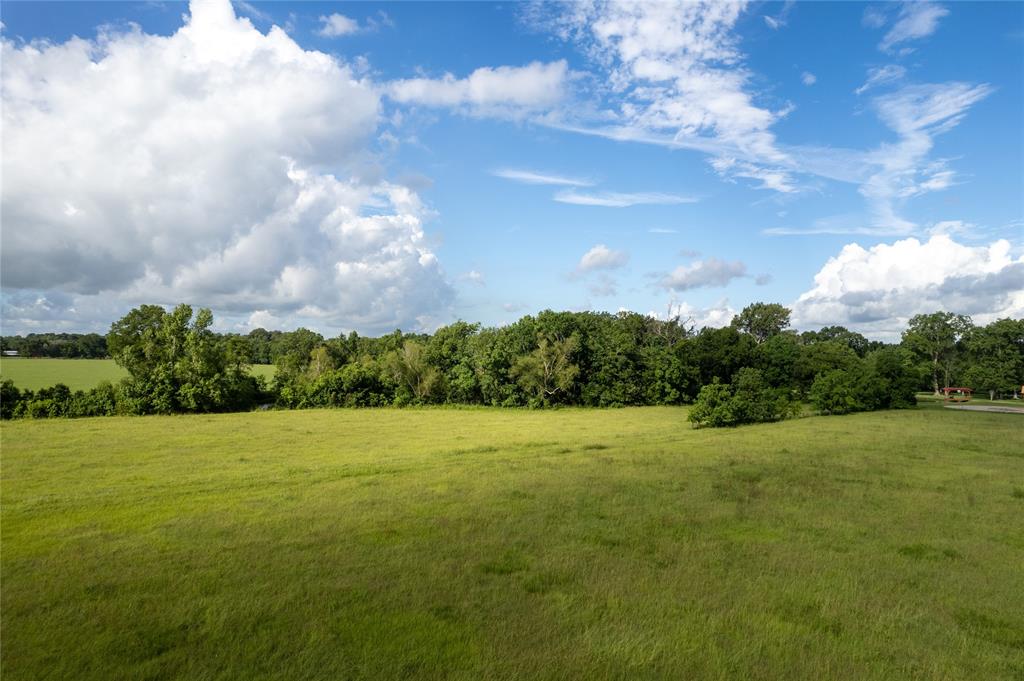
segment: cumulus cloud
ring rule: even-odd
[[[355,33],[359,31],[359,25],[357,21],[339,13],[334,13],[328,16],[320,16],[319,20],[321,24],[321,28],[316,32],[323,37],[338,37]]]
[[[801,75],[801,81],[804,85],[809,86],[814,85],[817,81],[817,77],[813,73],[805,71]]]
[[[722,287],[727,285],[735,279],[746,277],[746,265],[739,261],[725,261],[714,257],[710,257],[705,260],[700,260],[688,265],[682,265],[677,267],[671,272],[660,278],[658,283],[661,287],[678,292],[705,287]]]
[[[870,89],[902,80],[906,74],[906,70],[903,66],[890,64],[869,69],[865,83],[858,87],[854,92],[858,95],[862,94]]]
[[[730,304],[728,298],[724,298],[707,307],[695,306],[687,302],[678,302],[673,300],[668,307],[667,313],[649,312],[648,316],[658,319],[666,320],[677,316],[681,324],[688,328],[721,328],[729,325],[737,312]]]
[[[583,274],[598,270],[610,270],[619,268],[625,265],[629,259],[629,254],[624,251],[613,250],[602,244],[597,244],[582,256],[575,270],[577,274]]]
[[[571,177],[550,173],[528,170],[506,169],[499,169],[492,172],[494,176],[526,184],[582,187],[593,186],[593,182],[586,179]]]
[[[567,61],[560,60],[549,63],[534,62],[522,67],[501,66],[496,68],[486,67],[476,69],[468,77],[460,79],[449,73],[440,78],[418,78],[395,81],[388,86],[388,95],[397,102],[434,107],[464,108],[472,114],[521,114],[529,111],[552,107],[564,98],[569,74]]]
[[[885,52],[891,52],[896,45],[929,36],[937,30],[939,20],[948,15],[949,11],[940,5],[929,2],[920,1],[904,2],[896,22],[883,38],[878,47]]]
[[[333,56],[302,49],[278,26],[262,34],[246,18],[237,18],[228,0],[193,2],[184,26],[170,36],[151,36],[133,28],[125,32],[102,32],[96,40],[71,39],[59,44],[17,44],[3,39],[3,210],[2,259],[4,296],[19,292],[49,301],[57,292],[70,295],[60,314],[84,324],[84,310],[98,310],[107,324],[117,316],[96,301],[115,301],[119,309],[139,303],[192,301],[241,320],[258,311],[279,319],[309,320],[319,326],[374,330],[425,325],[446,310],[453,294],[423,232],[423,222],[432,215],[411,189],[377,179],[366,148],[378,125],[380,105],[377,89]],[[33,311],[23,305],[5,309],[6,324],[27,323]]]
[[[814,287],[800,296],[793,307],[794,326],[809,328],[830,324],[842,324],[879,338],[897,339],[912,315],[943,310],[972,315],[979,324],[999,318],[1024,316],[1024,256],[1013,258],[1009,241],[999,240],[985,246],[974,247],[960,244],[947,235],[938,234],[923,242],[913,238],[879,244],[868,249],[849,243],[814,276]]]
[[[696,198],[664,193],[652,192],[627,193],[613,192],[596,192],[586,193],[573,190],[568,190],[557,193],[553,200],[563,203],[592,206],[607,207],[628,207],[636,205],[671,205],[697,202]]]

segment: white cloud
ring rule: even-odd
[[[629,261],[629,254],[623,251],[613,250],[602,244],[597,244],[582,256],[575,270],[577,274],[585,274],[597,270],[611,270],[623,267]]]
[[[862,24],[869,28],[877,29],[882,27],[888,22],[888,18],[885,12],[879,7],[870,6],[864,10],[862,17]]]
[[[927,37],[937,30],[939,20],[948,15],[949,11],[940,5],[929,2],[916,1],[904,2],[896,22],[884,37],[879,45],[879,49],[885,52],[891,52],[894,46],[908,41]]]
[[[807,329],[829,324],[842,324],[879,338],[896,339],[911,317],[916,314],[945,310],[973,316],[976,322],[987,323],[999,317],[1024,317],[1024,256],[1013,259],[1009,241],[999,240],[987,246],[971,247],[958,243],[947,235],[939,234],[924,242],[911,238],[865,249],[856,244],[845,245],[837,257],[830,258],[814,278],[814,287],[800,296],[793,307],[794,326]]]
[[[474,285],[483,287],[486,286],[486,280],[483,274],[476,270],[471,270],[460,276],[460,279]]]
[[[809,86],[814,85],[817,81],[817,77],[812,73],[806,71],[801,74],[801,81],[804,85]]]
[[[423,222],[432,215],[409,188],[381,181],[366,148],[377,130],[380,105],[377,89],[330,55],[302,49],[277,26],[261,34],[226,1],[193,3],[188,23],[171,36],[149,36],[135,28],[123,33],[105,32],[95,42],[74,38],[59,44],[18,44],[3,40],[3,207],[2,260],[4,295],[24,291],[13,307],[5,302],[5,325],[30,324],[32,311],[24,299],[66,297],[61,320],[84,325],[91,309],[108,323],[124,308],[143,302],[172,303],[186,301],[212,306],[218,314],[243,320],[255,310],[284,319],[314,320],[323,328],[337,327],[376,330],[424,325],[447,309],[453,293],[424,235]]]
[[[937,222],[928,229],[928,234],[932,236],[941,235],[947,235],[952,236],[959,235],[967,237],[973,236],[977,234],[977,225],[959,220],[949,220]]]
[[[485,67],[474,70],[468,77],[460,79],[449,73],[438,79],[420,78],[395,81],[388,86],[388,95],[397,102],[435,107],[467,108],[470,113],[508,115],[552,107],[564,99],[569,73],[567,61],[561,60],[549,63],[534,62],[522,67],[501,66],[496,68]]]
[[[890,64],[883,66],[869,69],[867,78],[864,84],[857,88],[854,92],[859,95],[872,88],[887,84],[893,83],[903,79],[906,74],[906,70],[903,66]]]
[[[786,0],[783,5],[782,10],[775,16],[764,15],[762,18],[768,27],[773,30],[778,30],[787,25],[787,18],[792,9],[796,5],[795,0]]]
[[[761,182],[757,189],[770,189],[782,193],[792,193],[798,191],[788,172],[780,168],[773,168],[759,165],[724,156],[711,159],[710,163],[714,169],[723,175],[753,179]]]
[[[500,169],[492,172],[494,176],[526,184],[584,187],[592,186],[593,182],[589,180],[530,170]]]
[[[947,187],[953,183],[954,173],[945,167],[945,162],[924,163],[933,146],[933,137],[956,127],[971,106],[989,95],[993,89],[987,84],[976,85],[959,82],[950,83],[907,86],[895,92],[878,97],[874,101],[880,119],[900,136],[896,144],[885,144],[868,155],[868,162],[875,167],[875,172],[863,182],[859,190],[867,199],[872,213],[872,227],[880,234],[910,234],[917,225],[897,215],[896,201]]]
[[[779,167],[788,159],[777,146],[770,126],[786,114],[786,109],[773,111],[757,106],[748,88],[750,76],[744,67],[733,29],[746,4],[715,2],[663,3],[640,3],[623,0],[556,6],[562,13],[546,22],[563,38],[575,40],[603,71],[608,84],[605,106],[595,118],[601,123],[563,123],[561,127],[623,140],[646,141],[704,151],[713,155],[742,159],[749,165]],[[789,186],[789,179],[768,186]]]
[[[573,190],[566,190],[558,193],[554,196],[554,200],[559,202],[580,205],[607,207],[628,207],[636,205],[669,205],[698,202],[696,198],[664,193],[650,192],[631,193],[605,192],[583,193]]]
[[[259,9],[252,4],[243,0],[234,0],[234,6],[250,17],[268,23],[272,23],[272,17],[268,14]]]
[[[720,287],[728,285],[732,280],[746,276],[746,265],[739,261],[724,261],[714,257],[703,260],[697,261],[689,265],[682,265],[677,267],[671,272],[661,278],[658,283],[664,288],[680,292],[687,290],[705,287]]]
[[[256,310],[250,314],[243,326],[247,330],[261,328],[269,330],[282,329],[282,320],[268,310]]]
[[[321,24],[321,28],[316,32],[323,37],[338,37],[355,33],[361,30],[357,21],[338,13],[334,13],[328,16],[320,16],[319,20]]]
[[[699,307],[686,302],[670,302],[667,313],[648,312],[648,316],[658,319],[665,320],[669,318],[678,316],[680,323],[686,327],[698,329],[705,328],[722,328],[730,324],[737,311],[730,306],[728,298],[724,298],[708,307]]]

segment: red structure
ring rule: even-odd
[[[943,389],[945,396],[945,401],[950,402],[965,402],[970,401],[973,391],[971,388],[963,387],[947,387]]]

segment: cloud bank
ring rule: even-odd
[[[794,326],[807,329],[830,324],[845,325],[876,337],[897,340],[912,315],[943,310],[972,315],[977,323],[986,323],[1002,317],[1024,318],[1024,256],[1013,258],[1009,241],[998,240],[986,246],[973,247],[960,244],[945,234],[938,234],[923,242],[914,238],[879,244],[867,249],[855,244],[847,244],[837,256],[831,258],[814,277],[814,287],[802,294],[793,306]]]
[[[105,30],[94,40],[73,39],[61,44],[19,44],[3,39],[3,210],[2,261],[6,327],[19,329],[46,318],[51,329],[72,318],[83,324],[93,309],[104,326],[126,307],[140,303],[193,301],[237,319],[259,310],[265,317],[368,331],[429,326],[432,316],[445,314],[453,295],[422,228],[430,213],[411,189],[381,180],[368,147],[379,123],[379,91],[336,57],[302,49],[278,26],[263,34],[234,12],[228,0],[195,0],[183,27],[169,37]]]

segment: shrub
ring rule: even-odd
[[[10,419],[16,416],[20,408],[23,397],[21,392],[14,384],[12,380],[8,379],[0,382],[0,418],[5,419]]]
[[[688,419],[694,424],[715,427],[719,427],[735,425],[736,421],[732,408],[732,391],[730,385],[720,383],[716,378],[713,382],[702,387],[695,403],[689,413]]]
[[[732,385],[719,383],[717,379],[702,388],[688,418],[697,426],[723,427],[751,423],[756,423],[777,421],[785,418],[793,413],[795,406],[790,402],[782,391],[770,388],[759,369],[745,368],[737,372]]]
[[[844,414],[864,410],[865,406],[859,397],[859,393],[857,377],[853,372],[841,370],[833,370],[817,376],[811,387],[810,399],[815,408],[823,413],[832,414]]]

